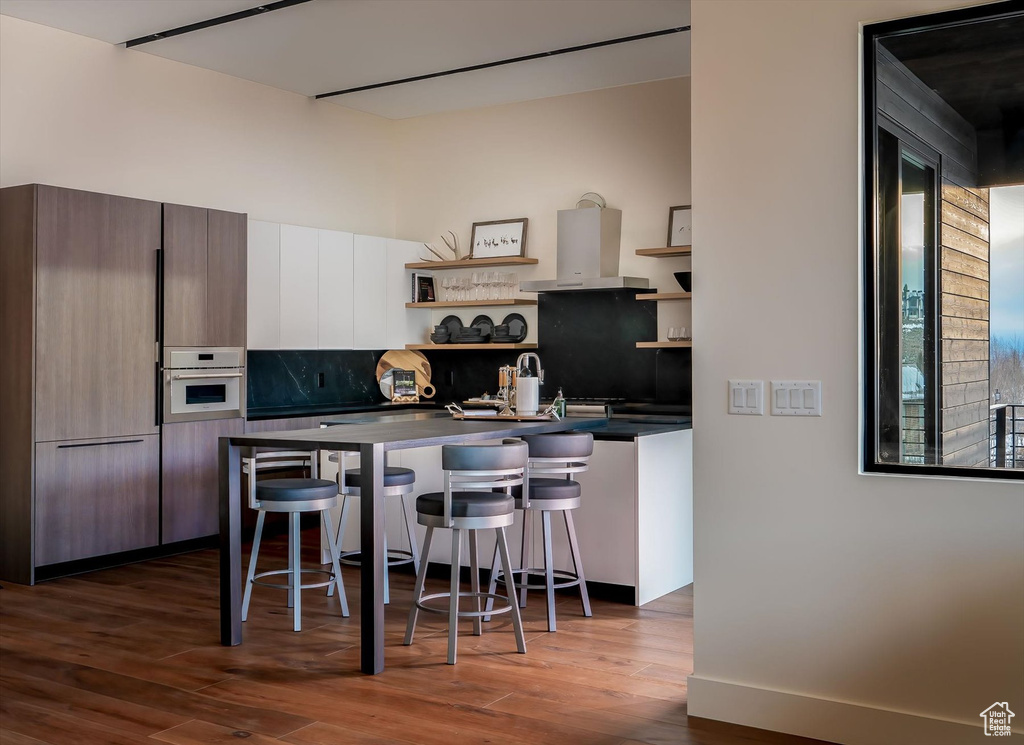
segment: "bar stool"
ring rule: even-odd
[[[513,444],[487,445],[442,445],[442,467],[444,474],[444,491],[424,494],[416,500],[417,521],[427,529],[414,591],[414,602],[410,611],[404,645],[412,644],[419,610],[449,614],[448,649],[447,664],[456,664],[458,618],[473,618],[473,635],[482,634],[481,600],[507,600],[507,605],[493,609],[492,613],[511,613],[518,653],[526,654],[525,640],[511,572],[511,564],[505,529],[514,519],[514,500],[510,493],[511,487],[524,484],[528,450],[526,443],[517,442]],[[480,591],[476,532],[481,529],[494,529],[496,534],[496,554],[500,553],[506,579],[507,599],[492,591],[486,593]],[[423,595],[431,542],[435,528],[452,529],[450,592]],[[468,531],[471,575],[471,592],[460,592],[461,531]],[[474,598],[475,611],[459,611],[459,602],[462,597]],[[427,606],[427,602],[444,597],[449,600],[447,609]]]
[[[412,563],[417,574],[419,570],[419,561],[415,531],[409,516],[409,507],[406,497],[414,491],[415,479],[415,472],[409,468],[386,466],[384,476],[384,497],[399,497],[401,501],[403,518],[409,542],[409,550],[391,548],[387,547],[387,536],[385,531],[384,545],[385,559],[384,600],[386,604],[390,602],[389,581],[389,567]],[[342,498],[341,511],[336,542],[339,549],[340,562],[345,565],[359,566],[362,561],[358,557],[361,553],[361,549],[345,551],[342,546],[342,542],[348,517],[350,505],[349,498],[361,496],[361,469],[345,469],[345,452],[329,454],[329,461],[339,463],[338,480],[338,491]]]
[[[593,436],[590,432],[526,435],[522,439],[529,447],[528,485],[516,496],[516,509],[524,512],[521,568],[513,570],[513,574],[523,575],[515,584],[520,590],[520,605],[525,607],[528,589],[545,589],[548,627],[549,632],[556,632],[554,590],[579,585],[584,617],[591,617],[592,613],[572,513],[581,503],[581,485],[570,477],[588,470],[588,461],[593,452]],[[564,519],[574,571],[554,569],[552,555],[551,512],[561,512]],[[528,566],[532,553],[532,513],[541,513],[544,562],[543,569]],[[494,592],[499,577],[504,577],[504,572],[498,572],[498,558],[496,553],[492,563],[489,592]],[[542,573],[545,578],[544,584],[529,584],[530,573]],[[564,580],[556,583],[556,578]]]
[[[337,504],[338,491],[335,482],[317,478],[318,452],[261,451],[255,448],[243,460],[243,471],[249,475],[249,506],[258,511],[257,522],[242,606],[242,621],[246,621],[253,585],[259,585],[288,590],[288,607],[293,608],[293,631],[301,631],[301,590],[328,586],[329,596],[337,586],[343,618],[348,617],[349,613],[330,512]],[[257,563],[265,516],[269,512],[289,513],[289,568],[256,573]],[[300,513],[319,511],[323,519],[332,560],[332,571],[320,569],[301,569]],[[308,463],[311,478],[289,478],[258,481],[256,476],[260,470]],[[322,582],[302,584],[301,574],[327,574],[329,579]],[[287,575],[286,583],[267,581],[262,578],[274,575]]]

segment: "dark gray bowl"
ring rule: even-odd
[[[674,277],[684,292],[691,292],[691,272],[689,271],[674,272]]]

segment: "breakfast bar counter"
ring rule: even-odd
[[[361,668],[364,673],[375,674],[384,670],[384,554],[383,478],[386,452],[399,450],[600,427],[607,419],[571,417],[558,421],[505,422],[501,421],[461,421],[427,412],[390,415],[377,413],[360,419],[358,414],[343,424],[316,429],[245,434],[221,438],[219,449],[220,490],[220,582],[221,644],[236,645],[242,642],[241,600],[242,594],[240,473],[242,450],[248,447],[359,452],[359,462],[364,478],[361,504],[370,506],[361,510],[360,535],[364,559],[361,565]]]

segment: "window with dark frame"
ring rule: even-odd
[[[1024,202],[1024,5],[1018,0],[864,26],[864,54],[864,367],[863,469],[870,472],[1024,478],[1024,348],[1024,310],[1020,315],[1018,336],[999,337],[1007,313],[994,313],[990,279],[996,257],[990,236],[1009,234],[1014,239],[999,251],[1018,251],[1024,268],[1024,211],[1018,229],[1016,213],[989,210],[994,195]],[[1010,308],[1024,307],[1024,269],[1019,284],[1009,283],[1011,298],[998,301]],[[1011,362],[996,366],[995,355],[1009,344]],[[1010,214],[1010,226],[994,224],[1004,214]],[[998,385],[1014,392],[1010,402]]]

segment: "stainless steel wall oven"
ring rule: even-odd
[[[163,423],[240,417],[245,415],[245,381],[244,348],[174,348],[166,347],[164,351],[164,368]]]

